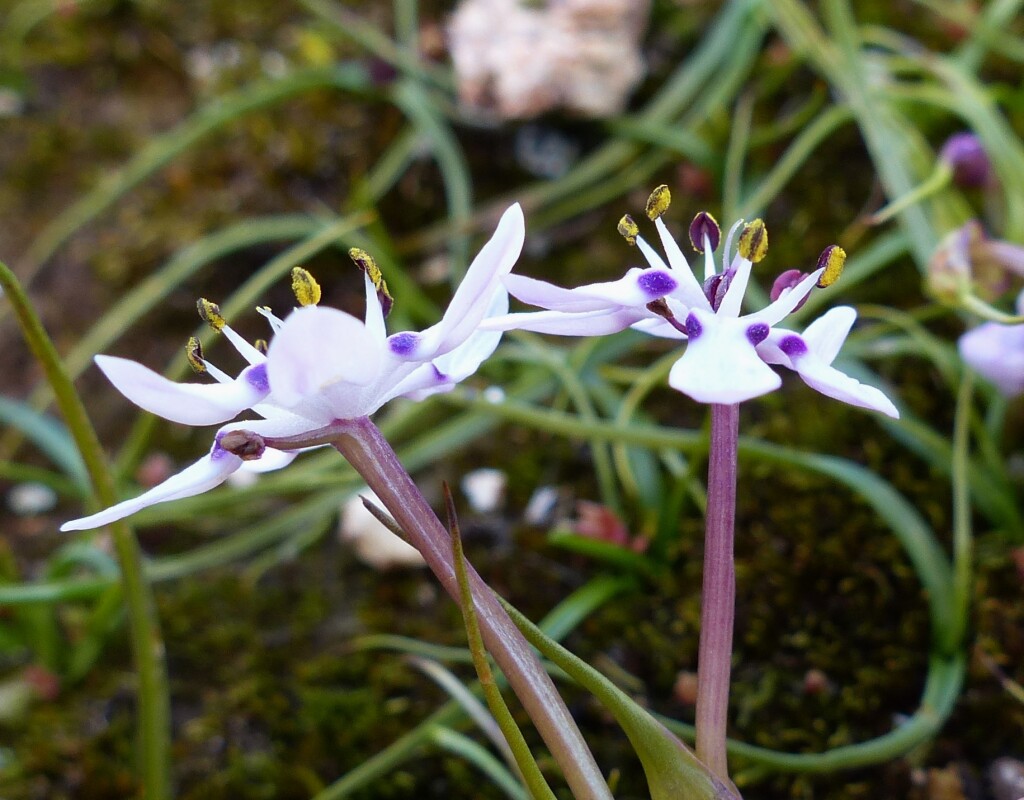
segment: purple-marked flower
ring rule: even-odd
[[[767,232],[762,220],[734,225],[727,238],[720,270],[714,256],[720,239],[719,227],[709,213],[698,214],[689,228],[691,244],[704,258],[703,282],[699,281],[662,218],[672,199],[666,186],[654,190],[647,204],[647,215],[656,227],[666,259],[644,240],[632,219],[625,216],[619,225],[620,234],[639,248],[650,266],[631,269],[620,280],[565,289],[534,279],[511,275],[505,279],[509,292],[519,300],[547,310],[496,317],[485,322],[483,327],[504,330],[515,328],[555,334],[583,336],[615,332],[630,327],[655,336],[686,340],[686,348],[669,373],[669,385],[700,402],[730,405],[779,389],[781,379],[769,365],[782,365],[794,370],[812,387],[832,397],[896,417],[896,408],[880,391],[852,379],[830,366],[853,321],[852,308],[825,316],[802,336],[775,327],[804,303],[812,289],[833,284],[842,269],[845,253],[835,245],[824,250],[814,271],[807,274],[788,271],[773,288],[771,304],[760,310],[742,315],[742,304],[753,266],[767,253]],[[790,353],[777,345],[788,338]]]
[[[138,497],[62,526],[62,531],[96,528],[158,503],[191,496],[213,489],[241,467],[263,471],[284,467],[296,454],[263,446],[261,439],[303,436],[338,421],[369,416],[394,397],[420,398],[448,390],[472,374],[497,346],[502,332],[478,330],[483,318],[507,314],[509,297],[501,281],[519,257],[524,238],[524,218],[518,203],[505,212],[495,232],[469,268],[440,322],[424,331],[387,335],[384,318],[391,299],[378,269],[368,255],[355,249],[351,256],[365,272],[366,312],[364,321],[340,310],[318,306],[319,288],[305,270],[293,272],[293,288],[301,305],[282,321],[265,309],[258,309],[269,322],[274,334],[268,348],[251,345],[227,325],[214,304],[200,300],[200,315],[228,338],[248,364],[235,378],[205,360],[197,342],[189,342],[189,361],[200,371],[209,373],[216,384],[174,383],[135,361],[98,355],[96,362],[113,385],[135,404],[166,419],[190,425],[212,425],[226,422],[247,409],[264,418],[230,423],[220,428],[207,456]]]
[[[1024,324],[1006,325],[994,322],[985,322],[962,335],[957,345],[962,358],[977,373],[994,384],[1004,396],[1011,398],[1024,394]],[[1017,313],[1024,316],[1024,291],[1017,298]]]

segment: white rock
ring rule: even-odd
[[[497,510],[503,501],[507,482],[507,475],[500,470],[491,468],[481,468],[468,473],[464,476],[461,483],[462,490],[472,508],[479,513],[489,513]]]
[[[528,525],[539,526],[544,525],[550,521],[559,497],[559,491],[554,486],[543,486],[537,488],[533,493],[523,513],[524,520]]]
[[[345,503],[342,508],[339,533],[340,538],[351,545],[357,557],[362,562],[379,570],[424,566],[425,562],[419,551],[394,534],[366,509],[358,493]],[[379,499],[369,489],[359,493],[381,507]]]
[[[57,496],[53,489],[44,484],[36,482],[28,482],[16,485],[7,493],[7,504],[12,513],[18,516],[34,516],[48,511],[54,508],[57,502]]]

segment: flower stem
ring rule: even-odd
[[[563,772],[576,800],[612,800],[612,796],[588,747],[555,687],[534,653],[492,591],[471,566],[466,566],[482,634],[489,651],[507,678]],[[458,602],[460,594],[449,534],[399,461],[392,448],[372,422],[366,417],[338,423],[339,434],[333,444],[368,484],[420,552],[447,592]]]
[[[122,521],[109,526],[121,573],[121,582],[128,618],[132,652],[138,681],[139,741],[141,764],[141,780],[146,800],[161,800],[170,796],[170,721],[168,692],[163,643],[151,589],[143,568],[141,551],[131,527]],[[115,486],[99,440],[82,403],[51,340],[17,278],[7,266],[0,262],[0,285],[11,305],[27,343],[41,365],[88,472],[96,500],[103,507],[117,502]]]
[[[726,737],[735,601],[735,571],[733,551],[735,514],[739,405],[711,405],[711,426],[701,620],[698,665],[698,693],[696,709],[696,749],[698,757],[723,781],[728,781]]]

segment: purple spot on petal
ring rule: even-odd
[[[269,383],[266,364],[260,364],[249,369],[245,374],[247,382],[257,391],[261,393],[269,392]]]
[[[746,335],[751,344],[756,346],[765,340],[769,333],[770,329],[768,325],[764,323],[756,323],[749,326],[746,331]]]
[[[389,347],[393,353],[399,356],[408,356],[414,351],[417,345],[419,337],[415,333],[409,332],[405,332],[396,334],[389,338],[388,343]]]
[[[684,324],[687,335],[690,340],[694,340],[702,334],[703,330],[702,325],[695,315],[691,313],[687,317]]]
[[[780,343],[779,347],[785,354],[791,358],[796,358],[808,352],[808,347],[802,338],[796,335],[786,336]]]
[[[675,279],[663,271],[657,270],[655,271],[648,271],[638,277],[637,282],[641,290],[652,297],[661,297],[673,291],[678,285]]]

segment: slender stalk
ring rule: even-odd
[[[123,521],[110,526],[115,552],[121,569],[121,586],[128,615],[131,645],[138,682],[139,740],[141,763],[141,778],[146,800],[161,800],[170,796],[169,746],[170,742],[170,715],[164,649],[152,593],[144,571],[141,552],[131,527]],[[11,305],[23,334],[33,353],[41,365],[88,472],[94,495],[100,505],[109,506],[117,501],[114,483],[99,440],[82,403],[51,340],[17,278],[7,266],[0,262],[0,286]]]
[[[471,566],[466,565],[482,635],[489,651],[507,678],[563,772],[576,800],[612,800],[612,796],[579,730],[539,660],[490,589]],[[336,423],[340,434],[332,444],[365,480],[420,552],[447,592],[458,602],[460,594],[453,562],[450,536],[414,483],[381,433],[367,417]]]
[[[728,781],[726,737],[735,600],[735,571],[733,551],[735,516],[739,405],[711,405],[711,426],[701,619],[698,665],[698,695],[696,707],[696,748],[698,757],[723,781]]]

